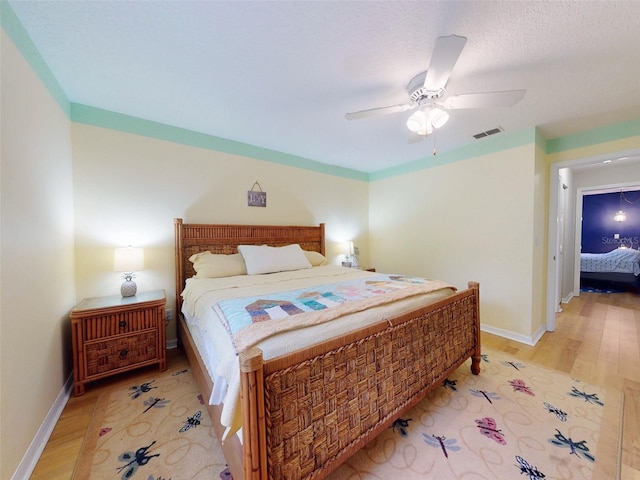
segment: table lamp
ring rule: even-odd
[[[113,271],[123,272],[124,281],[121,286],[121,293],[123,297],[127,297],[134,296],[137,291],[137,286],[133,278],[135,278],[134,272],[144,270],[144,252],[142,248],[135,248],[128,246],[129,247],[115,248]]]

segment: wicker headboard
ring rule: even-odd
[[[325,254],[325,246],[324,223],[317,226],[287,226],[253,225],[197,224],[186,224],[178,217],[174,221],[175,237],[176,298],[177,307],[176,314],[180,313],[182,305],[181,293],[184,288],[185,280],[195,274],[189,258],[193,254],[206,251],[217,254],[236,254],[238,245],[258,245],[283,246],[298,243],[304,250],[315,251]]]

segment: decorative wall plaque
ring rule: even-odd
[[[248,196],[248,206],[266,207],[266,192],[263,191],[260,185],[257,180],[253,185],[251,189],[247,192]]]

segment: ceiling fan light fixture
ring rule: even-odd
[[[427,117],[424,111],[418,110],[411,115],[407,121],[407,126],[409,130],[415,133],[418,133],[424,130],[426,130],[428,122],[427,121]]]
[[[443,126],[447,122],[449,118],[449,114],[445,111],[438,108],[435,108],[431,110],[429,117],[430,117],[430,122],[434,128],[439,128]]]

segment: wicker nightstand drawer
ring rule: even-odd
[[[148,307],[132,312],[128,311],[90,317],[83,319],[83,333],[85,342],[97,339],[103,339],[109,337],[150,329],[156,329],[158,322],[156,307]]]
[[[74,371],[74,395],[80,395],[84,393],[87,382],[151,364],[158,364],[160,370],[166,370],[165,294],[163,290],[151,292],[142,292],[132,297],[117,296],[89,298],[84,300],[71,311]]]
[[[89,379],[93,376],[117,370],[131,365],[135,365],[149,362],[154,363],[153,361],[157,359],[157,332],[152,331],[150,332],[123,337],[112,340],[86,344],[85,346],[86,358],[86,378]]]

